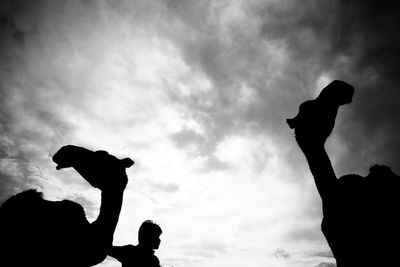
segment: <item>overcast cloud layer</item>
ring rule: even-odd
[[[129,171],[130,180],[115,240],[117,244],[136,243],[137,229],[144,219],[154,219],[163,227],[162,243],[158,254],[163,266],[187,267],[240,266],[334,266],[334,261],[325,240],[320,232],[321,204],[306,164],[285,121],[296,114],[300,103],[317,96],[320,90],[333,79],[345,80],[356,87],[352,104],[341,108],[333,134],[328,143],[328,149],[338,176],[348,173],[366,174],[371,163],[386,164],[399,174],[400,92],[398,88],[400,63],[399,8],[396,1],[330,1],[326,0],[292,1],[287,0],[215,1],[123,1],[50,1],[1,1],[0,9],[0,203],[16,192],[33,187],[42,189],[48,199],[69,198],[83,205],[90,220],[96,219],[99,205],[99,193],[92,189],[71,170],[56,172],[50,158],[61,145],[74,144],[94,149],[105,149],[118,156],[134,158],[137,164]],[[118,262],[108,258],[101,266],[119,266]]]

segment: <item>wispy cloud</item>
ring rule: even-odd
[[[288,253],[285,249],[281,248],[277,248],[279,249],[276,249],[275,254],[274,252],[275,257],[279,259],[280,258],[287,259],[291,257],[289,256],[291,256],[289,252]]]

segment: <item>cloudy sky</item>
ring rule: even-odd
[[[80,203],[91,221],[97,217],[101,192],[92,188],[72,170],[56,171],[50,157],[64,144],[74,144],[97,150],[102,149],[120,157],[130,156],[137,163],[127,172],[130,178],[115,238],[115,245],[137,244],[137,230],[143,220],[151,219],[159,223],[163,230],[161,247],[156,253],[164,267],[270,267],[335,267],[328,245],[320,231],[321,203],[305,160],[294,140],[293,133],[286,125],[285,119],[294,116],[300,103],[313,98],[333,79],[345,80],[356,87],[353,103],[342,108],[327,147],[338,176],[349,173],[366,174],[371,163],[387,164],[399,174],[400,93],[398,89],[400,62],[399,10],[395,1],[337,0],[231,0],[141,0],[49,1],[0,1],[0,203],[13,194],[28,188],[40,188],[49,200],[68,198]],[[115,267],[121,265],[110,257],[98,266]]]

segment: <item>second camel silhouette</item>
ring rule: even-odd
[[[339,267],[370,266],[396,266],[398,262],[398,252],[400,248],[400,217],[398,213],[400,206],[400,177],[393,172],[388,166],[374,165],[370,168],[369,174],[365,177],[355,174],[345,175],[337,179],[329,157],[325,149],[325,142],[334,127],[336,114],[338,106],[334,107],[333,113],[321,105],[308,102],[307,113],[301,107],[298,117],[295,121],[288,120],[290,127],[294,128],[297,142],[306,157],[318,191],[322,199],[323,212],[322,229]],[[337,101],[331,98],[336,94],[333,92],[325,95],[329,103]],[[350,87],[344,84],[347,88],[348,96],[352,95]],[[323,108],[318,112],[319,108]]]

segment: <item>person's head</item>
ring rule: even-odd
[[[162,231],[159,225],[154,222],[150,220],[145,220],[141,225],[139,229],[138,237],[139,245],[140,245],[146,248],[153,249],[158,249],[159,246],[161,241],[160,238],[161,233],[162,235]]]

